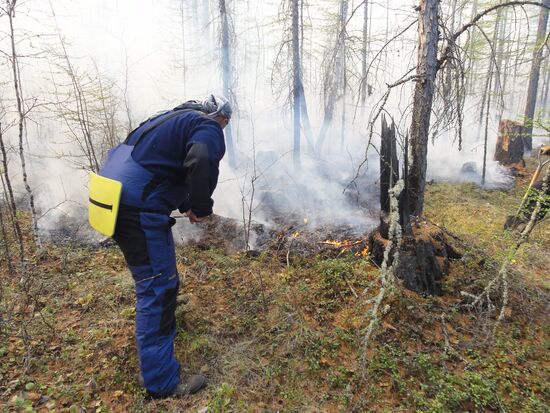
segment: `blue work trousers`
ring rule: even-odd
[[[146,389],[151,395],[161,397],[172,393],[180,381],[180,366],[175,357],[174,350],[174,340],[176,333],[176,321],[175,316],[176,302],[179,286],[179,278],[176,267],[175,250],[171,229],[174,219],[164,214],[141,211],[123,206],[120,210],[115,234],[113,237],[122,251],[135,282],[136,308],[135,333],[141,371]]]

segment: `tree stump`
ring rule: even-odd
[[[521,123],[506,119],[502,119],[499,124],[499,133],[494,156],[494,160],[498,161],[501,165],[511,165],[520,163],[524,167],[525,163],[523,159],[524,150],[523,133],[524,127]]]
[[[449,269],[449,260],[461,258],[463,254],[448,238],[440,228],[427,222],[417,222],[411,226],[412,232],[404,235],[399,250],[399,262],[394,274],[403,281],[405,287],[422,294],[439,295],[442,291],[442,281]],[[382,264],[385,249],[388,243],[387,239],[383,238],[378,229],[369,238],[369,246],[373,259],[378,265]],[[392,265],[395,251],[390,251],[390,261],[387,266]]]

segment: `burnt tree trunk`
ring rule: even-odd
[[[395,125],[392,121],[391,127],[387,125],[385,116],[382,116],[382,126],[380,152],[380,203],[381,207],[380,216],[380,231],[382,236],[387,239],[389,231],[390,196],[389,191],[397,182],[399,178],[399,162],[397,157],[396,144],[396,136]]]
[[[533,125],[536,106],[541,64],[543,57],[544,46],[543,43],[545,39],[549,10],[545,7],[541,7],[539,16],[537,36],[529,78],[524,119],[525,126],[524,133],[524,145],[526,150],[532,150],[532,141]],[[550,0],[544,0],[544,6],[550,6]]]
[[[434,84],[437,71],[437,60],[439,29],[439,16],[438,12],[439,0],[421,0],[419,8],[419,24],[418,29],[419,35],[418,58],[416,73],[418,77],[415,87],[413,105],[410,144],[411,155],[412,161],[408,178],[411,214],[419,217],[423,212],[427,162],[427,150],[430,121],[434,92]]]
[[[441,294],[441,282],[448,271],[451,259],[459,258],[463,255],[458,252],[456,248],[450,244],[442,230],[431,224],[418,220],[411,227],[408,209],[406,186],[398,200],[400,207],[399,219],[402,235],[400,245],[394,244],[390,254],[390,261],[387,266],[392,265],[397,249],[399,249],[399,259],[395,267],[395,275],[402,280],[406,288],[424,294]],[[369,247],[373,259],[378,265],[382,264],[385,250],[388,246],[390,221],[397,218],[390,215],[390,190],[399,181],[399,164],[397,155],[396,134],[394,123],[390,127],[383,116],[380,152],[380,201],[381,207],[379,228],[369,236]],[[405,147],[405,158],[404,178],[407,179],[407,147]]]
[[[398,278],[402,279],[406,288],[424,294],[442,294],[442,280],[448,272],[451,260],[461,258],[463,254],[451,243],[445,233],[438,227],[427,222],[417,222],[412,227],[412,232],[403,236],[400,252],[400,257],[396,272]]]
[[[453,243],[443,230],[432,224],[422,221],[418,221],[413,224],[409,233],[404,233],[400,245],[395,247],[399,249],[399,259],[395,271],[396,277],[402,280],[405,287],[421,294],[437,295],[442,293],[442,282],[450,267],[451,261],[459,259],[463,256],[463,252]],[[380,266],[384,257],[384,252],[389,242],[378,229],[369,236],[369,247],[373,261]],[[387,266],[392,265],[395,254],[395,248],[390,253],[390,259]]]
[[[510,120],[504,119],[499,122],[499,133],[495,150],[494,159],[496,161],[503,165],[511,165],[520,163],[524,166],[523,154],[524,156],[524,145],[522,136],[523,130],[523,126],[521,123]]]

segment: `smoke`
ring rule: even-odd
[[[386,48],[373,62],[368,83],[374,89],[364,108],[357,106],[356,93],[350,89],[346,109],[346,122],[342,125],[340,111],[328,132],[325,145],[317,152],[310,149],[306,136],[302,135],[301,169],[296,170],[292,164],[292,131],[289,105],[290,73],[274,63],[285,34],[273,22],[280,18],[277,5],[231,2],[231,26],[236,30],[232,39],[235,52],[233,56],[237,110],[232,123],[237,162],[235,170],[229,167],[226,159],[222,162],[218,187],[214,195],[216,213],[245,223],[250,215],[253,221],[270,227],[296,223],[312,228],[350,226],[362,233],[377,224],[379,159],[377,155],[379,123],[375,123],[367,162],[363,163],[369,135],[368,122],[387,86],[413,67],[416,55],[414,27],[400,39]],[[182,9],[177,1],[149,2],[130,0],[88,2],[59,0],[55,2],[59,30],[68,41],[68,50],[79,73],[98,72],[118,85],[119,101],[116,113],[121,124],[129,116],[134,125],[158,110],[173,107],[187,99],[199,99],[211,92],[222,92],[218,48],[218,9],[208,7],[208,2],[186,2]],[[51,56],[45,56],[21,67],[26,99],[44,102],[44,107],[31,112],[27,139],[31,182],[41,215],[39,226],[44,234],[77,233],[84,239],[99,239],[86,227],[87,175],[67,154],[77,154],[79,149],[68,127],[52,110],[53,94],[66,89],[69,79],[58,69],[52,69]],[[483,152],[483,136],[473,114],[467,112],[464,130],[464,150],[458,151],[455,132],[441,133],[428,150],[428,180],[481,183]],[[323,100],[318,91],[322,82],[322,59],[315,49],[328,43],[333,34],[319,30],[330,9],[314,14],[306,18],[304,75],[314,146],[323,120]],[[399,32],[415,18],[412,1],[392,2],[392,10],[373,6],[371,58],[395,34]],[[28,0],[26,11],[15,21],[20,28],[38,34],[55,32],[49,6],[35,0]],[[392,93],[385,110],[396,119],[401,137],[405,136],[410,122],[411,84]],[[486,187],[499,187],[509,184],[509,179],[495,162],[487,161]],[[203,229],[178,220],[176,239],[200,239]],[[41,37],[20,54],[36,49],[53,50],[51,37]],[[491,115],[487,158],[491,160],[498,126]],[[351,34],[360,35],[360,13],[356,13],[348,29]],[[14,180],[19,182],[16,158],[11,161]],[[5,135],[14,146],[16,133],[13,127]],[[42,17],[41,27],[36,26],[35,14]],[[8,85],[2,85],[2,97],[9,93]],[[122,103],[125,90],[130,112]],[[125,131],[121,127],[119,139],[124,139]],[[4,107],[13,103],[3,98]],[[1,71],[10,76],[6,66]]]

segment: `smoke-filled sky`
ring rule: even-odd
[[[53,105],[70,83],[59,57],[61,35],[74,68],[80,75],[93,74],[90,78],[101,77],[118,99],[116,115],[122,141],[130,117],[134,126],[149,115],[189,99],[199,99],[209,93],[221,91],[218,2],[205,0],[21,0],[15,19],[23,87],[27,102],[40,103],[29,115],[27,138],[31,172],[30,179],[42,213],[66,200],[58,209],[68,214],[83,214],[74,205],[85,205],[87,178],[69,156],[77,150]],[[310,222],[369,223],[377,209],[376,186],[377,160],[375,151],[370,151],[371,160],[363,171],[358,189],[369,202],[360,209],[342,192],[363,159],[368,137],[368,119],[388,84],[396,80],[415,67],[415,26],[379,54],[386,41],[412,23],[416,16],[413,0],[370,1],[371,22],[369,56],[372,64],[368,82],[374,89],[364,108],[357,107],[358,61],[363,13],[362,1],[350,1],[349,13],[355,13],[348,23],[348,37],[356,49],[349,52],[345,124],[342,133],[342,101],[338,102],[335,118],[322,151],[314,157],[304,154],[302,173],[296,173],[291,166],[291,114],[288,103],[291,81],[288,60],[281,45],[287,38],[289,11],[280,1],[227,1],[233,30],[236,114],[232,124],[236,140],[238,168],[232,171],[224,161],[215,200],[215,212],[238,219],[242,217],[243,199],[250,201],[250,185],[255,157],[258,190],[254,202],[254,219],[269,223],[276,205],[278,213],[310,217]],[[319,133],[323,115],[322,87],[327,48],[334,44],[335,20],[341,2],[333,0],[311,0],[304,11],[304,83],[314,137]],[[480,128],[476,125],[478,97],[467,98],[463,152],[458,152],[453,131],[443,133],[429,150],[428,174],[431,178],[479,181],[482,157]],[[405,134],[409,124],[412,83],[392,93],[386,110],[397,122],[401,132]],[[4,129],[15,120],[13,89],[10,82],[0,83],[0,102],[6,113],[1,119]],[[498,184],[506,181],[496,163],[489,162],[488,177],[489,184]],[[51,211],[40,221],[43,227],[53,226],[59,214]],[[508,116],[517,117],[519,103],[510,101],[504,110]],[[460,174],[462,164],[476,162],[478,173]],[[491,116],[490,145],[496,140],[496,119]],[[468,7],[455,14],[468,21],[471,11]],[[7,32],[7,16],[0,16],[0,31]],[[15,127],[5,130],[6,137],[15,142]],[[4,79],[10,79],[9,64],[0,69]],[[0,50],[9,51],[7,39],[3,34]],[[10,163],[14,175],[19,167],[15,158]],[[443,2],[442,9],[446,14],[449,2]],[[129,112],[123,105],[125,91]]]

